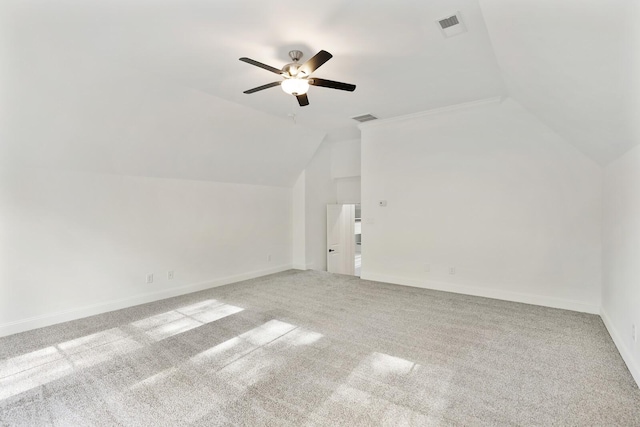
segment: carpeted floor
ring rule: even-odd
[[[557,425],[640,426],[640,393],[598,316],[541,307],[366,281],[353,277],[310,271],[287,272],[62,324],[0,339],[0,425],[139,426],[193,425],[198,426],[227,425]]]

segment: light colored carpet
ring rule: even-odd
[[[320,272],[287,272],[62,324],[0,339],[0,425],[138,426],[191,425],[524,425],[640,425],[640,393],[598,316],[527,305],[378,283]]]

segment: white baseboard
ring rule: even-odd
[[[443,282],[416,279],[375,274],[366,274],[362,273],[361,279],[429,289],[462,294],[496,299],[562,309],[593,314],[600,314],[600,306],[576,301],[544,296],[527,294],[494,289]]]
[[[631,352],[625,345],[620,333],[618,331],[614,326],[610,318],[604,309],[605,308],[601,308],[600,313],[601,318],[620,354],[637,384],[640,388],[640,367],[636,361],[635,361]]]
[[[93,304],[82,307],[33,317],[2,324],[0,324],[0,337],[6,336],[30,330],[103,313],[142,304],[212,288],[280,272],[292,269],[291,265],[283,265],[275,267],[216,279],[208,281],[147,293],[135,295],[130,297]]]
[[[304,264],[293,264],[292,267],[292,269],[301,270],[307,270],[307,266]]]

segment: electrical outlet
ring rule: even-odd
[[[267,261],[270,262],[271,262],[272,258],[271,254],[269,254],[268,257]]]
[[[424,270],[426,272],[430,272],[431,266],[428,264],[426,264]]]
[[[636,329],[636,325],[634,324],[632,324],[631,327],[632,337],[632,339],[635,343],[637,340]]]
[[[146,279],[146,283],[148,284],[153,283],[153,274],[151,273],[152,274],[147,274]]]
[[[173,280],[174,278],[174,271],[169,271],[168,270],[167,275],[168,280]]]
[[[456,267],[450,267],[449,270],[449,274],[451,275],[455,275],[456,273]]]

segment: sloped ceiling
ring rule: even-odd
[[[640,89],[639,82],[640,26],[640,2],[633,0],[480,0],[481,5],[494,50],[510,95],[548,126],[594,160],[603,165],[618,157],[640,142]]]
[[[629,1],[527,0],[399,0],[329,0],[317,2],[238,0],[115,0],[100,2],[81,0],[5,0],[0,3],[0,149],[0,164],[57,167],[111,173],[290,186],[312,156],[323,137],[348,140],[359,134],[352,116],[369,112],[383,119],[491,97],[510,95],[582,151],[603,164],[628,149],[638,140],[630,124],[634,106],[630,89],[635,81],[627,70],[628,35],[615,26]],[[241,91],[279,79],[275,75],[237,60],[244,55],[279,68],[288,62],[288,50],[301,49],[307,59],[322,48],[335,55],[313,75],[357,84],[354,94],[312,86],[309,95],[311,105],[303,108],[277,87],[246,96]],[[468,32],[445,39],[435,21],[459,11]]]
[[[358,137],[357,123],[349,118],[367,112],[384,118],[505,94],[504,87],[477,0],[394,1],[332,0],[311,3],[283,1],[231,0],[137,0],[98,2],[79,0],[6,0],[0,3],[0,16],[7,68],[3,104],[10,105],[10,132],[2,142],[5,158],[36,165],[134,174],[283,185],[291,185],[325,134],[332,140]],[[237,60],[244,55],[279,68],[289,61],[288,50],[301,49],[307,59],[323,48],[335,56],[315,73],[319,77],[357,84],[355,93],[312,87],[309,93],[311,106],[300,108],[293,97],[275,88],[247,96],[243,91],[281,78]],[[445,40],[435,20],[460,11],[468,33]]]
[[[0,145],[0,165],[5,167],[22,166],[153,177],[202,180],[288,187],[292,185],[323,139],[324,133],[293,124],[291,120],[282,119],[218,98],[171,84],[151,74],[113,65],[99,58],[54,50],[55,61],[47,55],[36,59],[24,45],[20,57],[27,64],[9,77],[11,84],[6,92],[11,102],[3,112],[2,141]]]
[[[295,124],[289,117],[276,117],[176,83],[162,75],[104,55],[94,37],[108,37],[108,30],[79,27],[87,16],[80,7],[76,14],[74,9],[43,2],[21,2],[10,8],[3,2],[0,12],[2,36],[1,50],[0,167],[32,167],[154,177],[202,180],[290,187],[324,138],[324,132]],[[99,6],[90,13],[100,14]],[[136,44],[135,37],[128,41]]]

